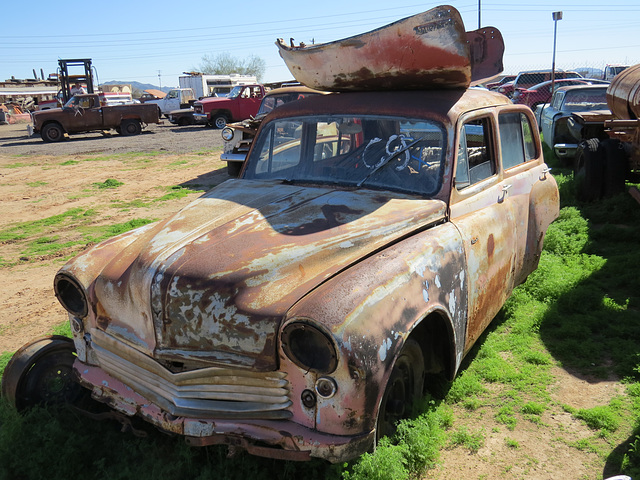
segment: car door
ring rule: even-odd
[[[560,91],[556,91],[553,96],[550,105],[543,110],[541,116],[541,129],[543,136],[543,140],[547,146],[553,150],[554,143],[553,126],[554,118],[561,108],[564,96],[564,92]]]
[[[102,113],[101,106],[98,100],[97,96],[75,96],[71,112],[74,120],[67,125],[67,131],[71,133],[84,131],[101,129],[103,125],[102,118]]]
[[[513,212],[516,219],[512,234],[515,239],[514,274],[514,286],[524,282],[529,274],[537,267],[542,243],[539,232],[543,232],[556,215],[557,206],[552,199],[556,197],[553,192],[557,191],[554,179],[550,176],[548,168],[541,159],[541,154],[534,120],[529,112],[515,110],[511,107],[503,107],[498,110],[499,155],[502,165],[504,185],[508,186],[508,197],[504,200]]]
[[[245,119],[256,114],[258,110],[263,97],[261,88],[257,86],[246,86],[241,93],[241,100],[239,103],[239,112],[240,116],[239,119]]]
[[[467,266],[467,271],[463,273],[467,287],[468,304],[465,351],[469,350],[499,310],[511,291],[514,283],[513,273],[515,261],[516,241],[513,233],[516,228],[516,220],[512,205],[508,200],[508,186],[502,179],[498,152],[495,117],[491,111],[480,112],[464,116],[460,119],[457,132],[456,162],[450,208],[450,218],[462,236]]]

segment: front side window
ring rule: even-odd
[[[503,168],[507,169],[533,159],[536,158],[536,147],[533,138],[533,131],[529,120],[525,114],[517,112],[499,114],[499,123],[501,154],[502,158]]]
[[[264,127],[248,160],[244,178],[255,179],[279,179],[294,183],[314,183],[385,189],[427,195],[436,194],[440,187],[446,146],[445,130],[441,124],[428,120],[362,115],[358,116],[336,115],[332,116],[319,116],[297,117],[272,121]]]
[[[495,157],[491,143],[491,123],[488,117],[468,121],[464,123],[460,131],[459,136],[458,152],[455,179],[456,188],[460,190],[492,176],[496,173]]]
[[[227,98],[236,98],[240,95],[243,90],[243,87],[241,86],[235,86],[230,92],[227,96]]]
[[[561,108],[562,103],[564,96],[564,92],[555,92],[552,101],[552,108],[558,110]]]

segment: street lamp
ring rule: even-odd
[[[552,82],[551,94],[553,98],[553,96],[555,89],[555,65],[556,47],[557,25],[558,20],[562,20],[563,12],[561,11],[557,12],[552,12],[552,17],[554,21],[554,34],[553,49],[552,72],[552,78],[551,76]]]

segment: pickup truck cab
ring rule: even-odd
[[[205,123],[207,126],[221,129],[225,127],[227,123],[240,121],[256,115],[266,91],[264,85],[255,84],[234,87],[230,93],[225,97],[208,97],[194,102],[194,118],[200,123]]]
[[[167,116],[171,111],[182,109],[189,108],[196,99],[193,89],[189,88],[179,88],[170,90],[164,98],[149,100],[145,100],[145,104],[156,104],[160,110],[161,114]]]
[[[140,133],[143,127],[151,123],[160,123],[158,109],[156,105],[140,104],[121,104],[111,105],[99,94],[83,94],[74,96],[61,108],[39,111],[32,114],[33,124],[30,134],[39,133],[44,142],[57,142],[62,140],[65,136],[70,134],[114,129],[122,135],[136,135]]]

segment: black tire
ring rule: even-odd
[[[600,146],[605,165],[604,180],[604,189],[603,193],[605,197],[613,196],[625,191],[625,182],[628,172],[628,165],[627,156],[620,141],[613,139],[603,140]]]
[[[223,129],[226,125],[228,121],[227,115],[223,114],[216,114],[212,119],[212,124],[215,128],[219,129]]]
[[[420,346],[415,340],[409,339],[403,347],[394,365],[383,395],[378,412],[376,430],[376,444],[383,436],[392,436],[396,431],[396,425],[398,421],[412,416],[416,407],[422,398],[423,392],[425,371],[423,354]]]
[[[54,123],[49,123],[42,128],[41,133],[41,137],[44,142],[48,143],[52,143],[61,141],[64,137],[64,131],[60,124]]]
[[[577,191],[578,198],[583,201],[594,201],[599,199],[603,196],[604,186],[604,166],[603,151],[600,147],[600,141],[596,138],[580,142],[576,154],[574,166],[574,175]]]
[[[244,162],[228,161],[227,164],[227,169],[228,175],[229,175],[233,177],[237,177],[240,173]]]
[[[124,136],[130,136],[137,135],[141,133],[142,129],[140,122],[137,120],[128,119],[130,120],[122,120],[120,127],[120,134]]]
[[[20,412],[37,405],[57,405],[69,403],[74,404],[82,397],[86,390],[74,380],[72,366],[75,359],[75,348],[72,340],[66,337],[54,335],[36,340],[25,345],[14,354],[4,370],[1,389],[3,397]]]

